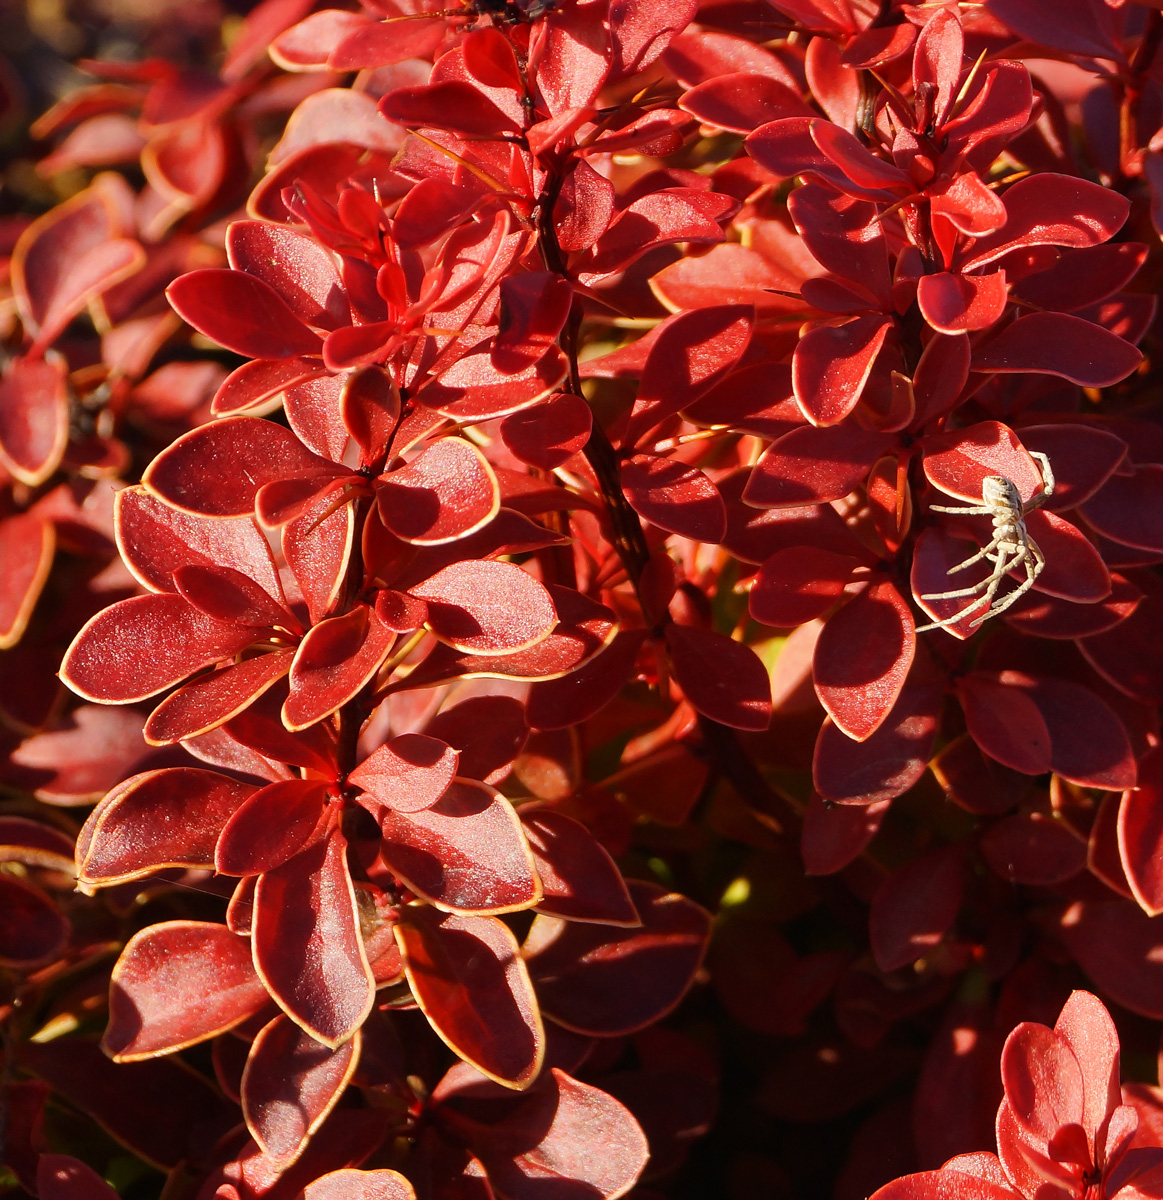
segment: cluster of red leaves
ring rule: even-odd
[[[1163,1197],[1163,1102],[1146,1084],[1119,1085],[1119,1031],[1083,979],[1109,999],[1138,1057],[1163,1015],[1163,581],[1163,441],[1154,365],[1163,188],[1163,11],[1131,0],[916,5],[865,0],[364,0],[359,8],[262,0],[210,70],[161,57],[85,64],[103,81],[71,92],[32,126],[52,147],[39,169],[85,182],[40,217],[0,217],[8,268],[0,312],[0,777],[13,799],[0,814],[4,1161],[14,1195],[101,1200],[109,1186],[44,1131],[62,1103],[168,1174],[167,1197],[289,1200],[658,1195],[712,1122],[719,1074],[734,1080],[713,1140],[739,1194],[832,1194],[915,1200],[980,1196],[1052,1200]],[[843,1156],[787,1132],[796,1121],[849,1131]],[[744,1113],[770,1136],[742,1153],[722,1131]]]

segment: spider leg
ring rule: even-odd
[[[974,621],[974,627],[988,618],[1002,613],[1031,589],[1045,565],[1045,557],[1035,542],[1031,541],[1028,544],[1028,552],[1012,565],[1016,566],[1018,561],[1025,562],[1026,578],[1012,591],[991,607],[991,609],[980,618]]]
[[[1003,543],[1002,534],[995,534],[992,540],[977,553],[947,571],[947,575],[959,572],[984,559],[988,559],[994,562],[998,561],[993,552],[999,549]]]
[[[1044,453],[1036,451],[1030,451],[1031,456],[1039,462],[1042,478],[1042,491],[1023,506],[1023,515],[1042,505],[1053,494],[1055,486],[1055,478],[1048,458]]]
[[[921,599],[954,599],[980,592],[984,593],[970,604],[958,612],[942,620],[917,627],[916,631],[921,632],[957,624],[983,605],[991,605],[994,597],[1002,581],[1009,570],[1025,557],[1024,548],[1004,545],[999,549],[997,566],[991,575],[973,587],[948,593],[922,595]],[[1015,549],[1019,552],[1013,561],[1007,561],[1009,556]],[[973,622],[974,627],[988,616],[988,612],[978,620]]]
[[[993,515],[994,509],[990,506],[981,505],[973,506],[951,506],[929,505],[930,511],[948,513],[956,515]]]

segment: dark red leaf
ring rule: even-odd
[[[1150,463],[1136,467],[1131,474],[1113,474],[1092,497],[1085,501],[1081,510],[1089,523],[1102,534],[1121,544],[1157,552],[1163,552],[1163,465]]]
[[[820,727],[813,758],[813,775],[816,789],[824,798],[837,803],[865,805],[883,802],[902,795],[923,776],[935,739],[943,687],[906,682],[899,698],[880,727],[863,742],[854,741],[829,719]]]
[[[864,480],[872,466],[895,440],[891,436],[862,429],[853,424],[822,429],[812,426],[802,426],[786,433],[767,449],[754,468],[743,494],[744,503],[756,507],[782,507],[821,503],[843,498]]]
[[[234,812],[223,828],[215,847],[215,869],[222,874],[234,876],[257,875],[281,866],[298,853],[310,840],[326,807],[329,784],[318,780],[290,779],[275,782],[253,793]]]
[[[745,305],[702,307],[667,318],[661,325],[644,363],[636,399],[621,442],[628,447],[642,442],[646,434],[666,418],[686,408],[718,382],[739,362],[750,341],[754,315]]]
[[[1051,747],[1049,731],[1038,707],[1026,693],[981,673],[971,673],[956,682],[956,690],[964,711],[969,732],[980,748],[992,758],[1013,769],[1029,775],[1043,774],[1050,769]]]
[[[131,1062],[174,1052],[227,1031],[261,1010],[270,1000],[252,965],[249,944],[220,924],[181,920],[158,923],[136,933],[127,943],[113,971],[110,988],[110,1016],[102,1047],[116,1062]]]
[[[1062,313],[1036,312],[1020,317],[979,349],[975,347],[972,364],[973,370],[1003,374],[1033,372],[1059,376],[1086,387],[1108,387],[1120,381],[1133,372],[1142,360],[1142,355],[1133,345],[1107,330],[1081,318]]]
[[[165,745],[195,737],[214,729],[240,713],[290,670],[294,652],[282,651],[263,655],[227,666],[197,678],[170,695],[157,706],[146,723],[142,736],[152,745]]]
[[[537,1077],[544,1054],[544,1033],[538,1003],[514,936],[498,919],[444,914],[424,905],[405,906],[396,929],[411,990],[436,1032],[460,1057],[494,1081],[510,1088],[523,1089]]]
[[[1009,882],[1037,886],[1052,886],[1060,884],[1082,872],[1087,864],[1087,844],[1064,821],[1057,821],[1041,812],[1012,814],[990,826],[982,836],[980,844],[983,856],[996,874]]]
[[[319,1042],[336,1048],[351,1037],[369,1013],[374,1001],[374,984],[361,939],[358,911],[346,860],[346,840],[337,829],[277,869],[261,875],[256,889],[253,923],[254,963],[268,990],[292,1020]]]
[[[635,926],[639,924],[638,916],[621,875],[608,853],[581,823],[551,808],[524,806],[519,815],[544,890],[537,907],[538,912],[571,920]]]
[[[380,112],[390,120],[404,126],[443,129],[462,134],[490,137],[502,132],[516,133],[520,131],[515,121],[481,91],[466,80],[447,79],[439,82],[389,91],[380,101]]]
[[[682,108],[700,121],[732,132],[745,134],[774,119],[789,117],[809,117],[815,115],[792,88],[770,76],[743,72],[737,72],[705,81],[685,93],[679,103]]]
[[[492,1185],[508,1200],[535,1200],[543,1194],[546,1180],[553,1180],[556,1188],[581,1191],[597,1200],[614,1200],[628,1192],[646,1166],[650,1150],[645,1134],[629,1110],[606,1092],[580,1082],[554,1066],[516,1111],[499,1124],[491,1126],[476,1148]],[[594,1147],[601,1146],[601,1154],[594,1154]]]
[[[714,631],[671,623],[666,626],[665,637],[676,679],[691,706],[707,717],[733,728],[765,731],[771,719],[771,690],[767,670],[756,654],[749,646]]]
[[[407,465],[383,477],[377,488],[377,501],[381,518],[388,529],[402,540],[419,545],[439,545],[467,536],[484,526],[497,514],[500,506],[500,493],[495,474],[479,450],[463,439],[449,437],[431,443]]]
[[[955,920],[962,901],[964,877],[960,854],[954,847],[930,852],[914,859],[883,883],[873,896],[869,916],[869,933],[874,958],[882,971],[891,971],[914,962],[936,947]]]
[[[333,257],[318,241],[296,230],[268,221],[233,221],[227,230],[226,247],[231,267],[269,285],[301,322],[309,326],[328,330],[349,322],[351,315]],[[268,353],[251,357],[284,357]]]
[[[0,876],[0,964],[23,972],[59,956],[69,940],[70,932],[69,922],[44,893],[33,885],[7,874]]]
[[[64,1154],[40,1154],[36,1176],[37,1195],[44,1200],[116,1200],[116,1194],[106,1181],[92,1169],[77,1159]]]
[[[459,752],[439,738],[423,734],[403,734],[377,749],[348,776],[349,783],[367,793],[371,803],[367,806],[373,811],[382,806],[404,813],[416,813],[432,807],[446,792],[457,772]]]
[[[396,637],[380,620],[373,609],[363,604],[354,606],[348,613],[316,623],[303,639],[296,652],[289,672],[289,694],[282,711],[283,723],[292,733],[303,729],[331,715],[349,701],[371,680],[391,649]]]
[[[709,914],[687,898],[644,882],[630,881],[630,894],[642,922],[641,928],[619,930],[588,923],[564,921],[539,914],[526,939],[523,952],[544,1011],[564,1027],[596,1036],[614,1036],[643,1029],[676,1006],[690,985],[702,961],[709,933]]]
[[[56,542],[53,525],[32,514],[20,513],[0,520],[0,558],[5,564],[3,579],[0,583],[0,650],[9,648],[19,642],[25,631],[52,565]]]
[[[716,544],[725,536],[727,521],[726,510],[719,492],[703,472],[693,466],[652,454],[637,454],[621,462],[620,473],[622,488],[629,503],[639,514],[658,527],[692,540]]]
[[[801,851],[806,875],[828,875],[841,870],[861,854],[875,835],[891,802],[885,799],[869,805],[837,804],[826,801],[817,793],[813,793],[804,814],[801,842]]]
[[[428,627],[451,646],[472,654],[489,655],[509,654],[536,645],[549,635],[557,621],[557,615],[546,589],[530,575],[511,563],[496,561],[463,561],[450,564],[418,586],[411,588],[410,593],[428,604]]]
[[[204,769],[182,767],[155,770],[131,777],[104,797],[88,818],[77,840],[78,877],[84,884],[105,885],[137,878],[166,867],[211,867],[214,861],[214,846],[224,824],[255,790],[253,786]]]
[[[426,736],[439,739],[459,753],[458,773],[496,786],[508,773],[508,768],[524,746],[528,733],[524,711],[519,701],[510,696],[491,695],[473,697],[444,709],[425,725]]]
[[[385,806],[377,811],[384,838],[380,852],[386,864],[411,890],[447,912],[492,914],[521,910],[539,902],[542,892],[532,856],[513,805],[488,785],[470,780],[456,780],[429,807],[404,812]]]
[[[359,1061],[359,1032],[351,1040],[334,1049],[320,1044],[281,1013],[259,1032],[251,1049],[241,1081],[241,1104],[248,1128],[265,1155],[286,1162],[296,1159],[339,1100]]]
[[[923,276],[918,283],[917,300],[921,313],[932,328],[943,334],[955,334],[988,328],[999,320],[1005,310],[1008,298],[1004,270],[981,276],[959,275],[946,272]]]
[[[802,546],[779,551],[761,565],[749,595],[749,610],[754,620],[777,627],[794,627],[824,615],[839,599],[860,561],[854,557],[811,546]]]
[[[1151,917],[1158,916],[1163,910],[1163,772],[1159,750],[1153,750],[1140,763],[1138,785],[1123,793],[1118,811],[1118,846],[1126,879],[1138,904]]]

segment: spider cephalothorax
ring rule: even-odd
[[[1028,532],[1024,518],[1053,494],[1054,476],[1048,459],[1044,453],[1030,451],[1040,464],[1043,487],[1037,495],[1024,503],[1015,484],[1004,476],[989,476],[983,480],[982,505],[964,506],[930,506],[932,511],[964,515],[988,515],[993,521],[991,540],[976,553],[947,571],[947,575],[953,575],[984,559],[993,564],[993,570],[985,579],[970,587],[939,593],[922,595],[922,600],[945,600],[977,595],[976,600],[952,616],[916,628],[918,632],[956,625],[980,607],[986,609],[970,623],[972,628],[1005,611],[1032,587],[1046,564],[1045,556]],[[1014,590],[995,601],[996,595],[1006,575],[1017,566],[1025,566],[1025,577]]]

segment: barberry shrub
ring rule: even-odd
[[[63,1200],[164,1195],[169,1200],[559,1200],[724,1193],[896,1200],[1139,1200],[1163,1196],[1163,1101],[1155,1065],[1163,1003],[1163,580],[1163,446],[1155,289],[1163,260],[1163,11],[1139,0],[906,4],[893,0],[367,0],[332,9],[304,0],[262,0],[240,19],[199,4],[102,28],[119,7],[62,9],[56,45],[92,41],[88,77],[34,114],[49,42],[39,8],[0,75],[12,130],[0,328],[0,901],[1,1126],[7,1193]]]

